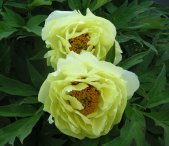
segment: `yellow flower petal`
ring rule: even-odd
[[[114,64],[116,64],[121,61],[121,54],[122,52],[118,43],[115,39],[116,35],[116,29],[114,25],[109,21],[108,20],[101,17],[96,16],[88,9],[87,8],[87,13],[84,17],[79,11],[55,11],[51,13],[48,17],[45,22],[45,24],[42,30],[42,38],[46,43],[47,47],[51,49],[48,52],[44,57],[48,59],[47,60],[48,65],[51,65],[55,70],[56,68],[57,62],[59,58],[65,58],[67,54],[71,51],[73,51],[79,54],[85,51],[90,52],[96,56],[99,60],[104,60],[108,52],[115,42],[115,47],[116,51],[115,56],[115,60]]]
[[[70,52],[66,59],[59,59],[57,66],[57,71],[54,72],[48,75],[47,79],[45,80],[40,89],[38,97],[39,101],[44,104],[44,110],[48,112],[50,115],[49,121],[52,122],[51,118],[52,116],[56,126],[63,133],[76,138],[81,139],[86,137],[91,138],[96,138],[100,136],[108,133],[113,127],[115,125],[119,123],[122,117],[125,108],[127,103],[127,97],[133,95],[133,94],[139,86],[139,82],[135,74],[125,70],[110,63],[103,61],[99,61],[92,53],[88,52],[84,52],[80,54],[77,54],[73,52]]]

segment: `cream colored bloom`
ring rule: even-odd
[[[116,31],[115,26],[109,21],[103,18],[96,16],[88,9],[87,8],[87,13],[84,17],[80,12],[76,11],[55,11],[51,13],[48,17],[45,22],[45,25],[42,30],[42,38],[46,43],[47,47],[50,48],[50,49],[45,56],[47,58],[48,64],[52,66],[54,68],[56,68],[56,65],[59,58],[65,58],[67,54],[71,51],[73,51],[79,54],[84,51],[91,52],[99,59],[104,60],[108,52],[113,45],[115,43],[116,53],[114,64],[117,64],[121,59],[121,54],[122,52],[119,45],[117,41],[115,42]]]
[[[52,122],[52,117],[54,121],[57,128],[62,132],[73,137],[81,139],[85,137],[92,138],[96,138],[109,132],[115,124],[119,123],[127,103],[127,98],[130,98],[139,87],[139,82],[137,76],[133,73],[116,66],[110,63],[104,61],[100,61],[93,55],[89,52],[84,52],[79,55],[73,52],[71,52],[66,59],[59,59],[57,66],[57,71],[50,73],[40,89],[38,97],[38,100],[44,104],[44,110],[51,114],[49,121]]]

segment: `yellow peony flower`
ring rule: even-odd
[[[117,41],[115,41],[116,31],[115,26],[109,21],[103,18],[95,16],[88,8],[86,16],[82,15],[79,11],[55,11],[51,13],[48,17],[45,22],[45,25],[42,30],[42,39],[46,42],[47,48],[51,48],[44,57],[47,58],[48,64],[49,65],[56,69],[57,62],[59,58],[65,58],[67,54],[71,51],[73,51],[79,54],[84,51],[91,52],[99,59],[104,60],[108,52],[115,42],[116,54],[114,64],[116,64],[122,59],[121,54],[122,52],[120,47]]]
[[[119,123],[127,103],[127,98],[130,98],[139,87],[139,82],[137,76],[133,73],[116,66],[110,63],[104,61],[100,61],[93,55],[89,52],[84,52],[79,55],[73,52],[68,54],[67,59],[59,59],[57,66],[57,71],[50,73],[40,89],[38,97],[38,100],[44,104],[44,110],[51,114],[49,119],[50,123],[54,120],[56,127],[62,132],[70,136],[82,139],[86,137],[91,138],[96,138],[109,132],[115,124]]]

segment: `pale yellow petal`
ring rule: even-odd
[[[138,89],[140,85],[137,75],[135,73],[125,70],[122,75],[122,78],[128,83],[126,84],[128,99],[129,99],[133,96],[134,92]]]

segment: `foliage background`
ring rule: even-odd
[[[149,0],[131,0],[127,1],[121,0],[47,0],[1,0],[0,3],[0,146],[7,146],[11,145],[18,146],[84,146],[95,146],[99,145],[106,146],[167,146],[169,145],[169,70],[169,8],[160,6]],[[37,95],[40,87],[47,75],[52,69],[46,66],[46,61],[43,57],[46,51],[45,44],[41,39],[41,30],[44,24],[44,21],[51,12],[55,10],[71,10],[78,9],[84,14],[88,7],[97,15],[110,20],[117,27],[117,39],[120,43],[123,53],[123,60],[119,65],[136,73],[139,77],[141,84],[139,89],[131,100],[129,101],[121,122],[116,126],[106,135],[96,139],[89,139],[79,140],[62,134],[55,126],[48,123],[48,114],[42,111],[43,107],[37,100]],[[113,61],[114,53],[113,47],[107,57],[107,61]]]

